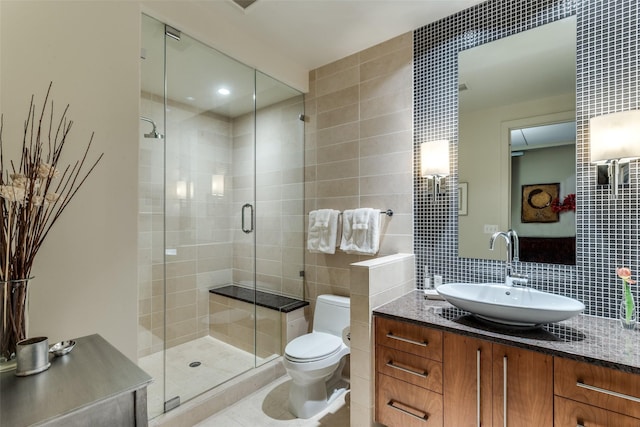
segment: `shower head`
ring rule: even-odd
[[[148,133],[145,133],[144,136],[145,138],[162,139],[165,137],[160,133],[157,130],[155,122],[151,119],[140,115],[140,119],[147,122],[151,123],[153,127],[152,131]]]

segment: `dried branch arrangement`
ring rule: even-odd
[[[87,159],[93,138],[93,133],[81,159],[63,166],[63,153],[73,122],[67,118],[68,104],[57,120],[54,115],[54,102],[49,100],[52,85],[50,83],[41,109],[37,116],[37,109],[32,96],[24,128],[21,155],[18,162],[10,160],[5,163],[3,133],[4,117],[0,116],[0,288],[2,298],[0,309],[0,361],[13,358],[17,341],[25,338],[25,313],[27,301],[27,289],[34,260],[49,232],[101,159],[104,153],[100,154],[96,160],[88,164]]]

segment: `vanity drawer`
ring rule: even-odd
[[[554,400],[555,409],[554,410],[554,427],[574,427],[578,426],[591,427],[638,427],[640,424],[640,419],[634,418],[614,412],[556,396]]]
[[[443,427],[443,415],[442,411],[443,405],[442,395],[378,373],[376,388],[376,421],[388,427]]]
[[[437,361],[442,361],[442,332],[428,328],[415,324],[378,317],[376,317],[375,326],[376,332],[376,344],[381,345],[431,359]]]
[[[436,361],[400,351],[383,346],[377,344],[376,349],[376,363],[377,371],[381,373],[410,383],[442,394],[443,381],[442,383],[442,363]]]
[[[554,394],[608,410],[640,418],[640,375],[627,373],[625,372],[558,357],[554,357]]]

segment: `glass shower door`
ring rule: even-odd
[[[258,295],[304,299],[303,257],[304,147],[303,94],[270,77],[240,63],[186,35],[150,17],[142,15],[140,164],[139,169],[140,206],[139,237],[139,365],[155,378],[148,390],[148,411],[151,419],[249,370],[281,355],[289,330],[307,330],[305,316],[288,314],[282,306],[262,307]]]
[[[304,97],[300,92],[257,70],[256,75],[256,99],[255,128],[256,150],[256,209],[258,213],[256,232],[256,291],[274,295],[285,296],[299,300],[304,300],[304,243]],[[287,334],[291,335],[291,330],[300,330],[300,325],[306,326],[304,319],[292,320],[296,316],[285,312],[287,307],[280,307],[280,311],[265,308],[258,305],[256,317],[256,364],[261,365],[281,355],[287,343]]]
[[[164,313],[165,333],[165,411],[218,385],[255,366],[255,305],[234,306],[210,293],[209,289],[232,284],[236,276],[251,286],[254,281],[255,271],[254,116],[254,70],[167,26],[165,41],[165,189],[165,247],[164,251],[166,308]]]

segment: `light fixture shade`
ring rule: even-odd
[[[590,118],[590,163],[600,163],[615,159],[623,162],[640,157],[640,110],[629,110],[631,111],[618,112]]]
[[[422,143],[420,148],[421,152],[421,176],[425,177],[430,176],[446,176],[450,174],[449,163],[449,140],[437,140],[428,142]]]
[[[215,174],[217,175],[212,175],[211,184],[211,194],[214,196],[224,196],[224,175],[220,174]]]

